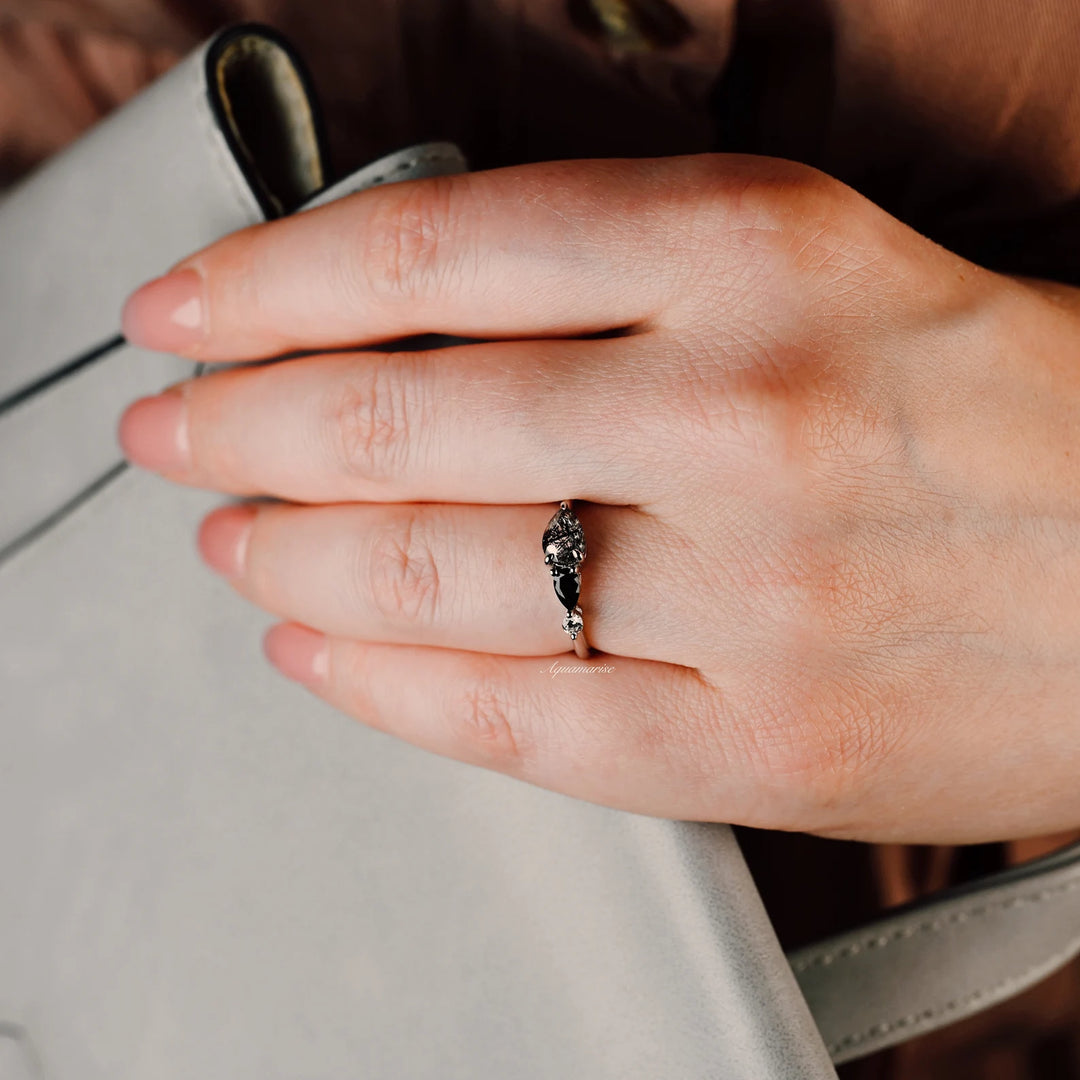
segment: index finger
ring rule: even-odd
[[[741,191],[763,167],[762,160],[725,154],[668,159],[556,162],[399,183],[365,191],[293,217],[239,231],[197,253],[131,296],[124,312],[124,332],[131,343],[211,361],[255,359],[295,350],[359,346],[427,332],[486,338],[582,335],[652,322],[680,292],[678,255],[693,247],[703,196],[724,187]]]

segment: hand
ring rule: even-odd
[[[304,351],[323,354],[214,372],[132,405],[120,424],[127,456],[179,483],[287,501],[218,509],[200,528],[201,552],[245,597],[285,619],[264,642],[271,661],[343,711],[428,749],[586,799],[645,813],[882,840],[966,842],[1053,831],[1080,824],[1080,316],[1072,291],[999,277],[940,249],[840,184],[804,166],[757,157],[705,157],[555,163],[384,187],[222,240],[136,293],[124,312],[130,340],[214,363]],[[572,498],[588,539],[581,604],[596,658],[574,659],[539,546],[544,525],[562,498]],[[484,340],[437,351],[337,351],[430,331]],[[612,671],[551,674],[552,661]]]

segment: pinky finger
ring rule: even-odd
[[[582,661],[569,652],[565,658],[496,656],[441,648],[365,642],[326,636],[297,623],[282,623],[269,629],[263,642],[266,655],[283,674],[299,681],[336,708],[370,726],[447,757],[494,770],[561,793],[621,809],[670,818],[735,820],[753,799],[746,770],[724,756],[725,740],[714,730],[716,709],[706,699],[707,689],[692,669],[652,661],[600,655]]]

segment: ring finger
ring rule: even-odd
[[[207,516],[200,530],[199,544],[205,560],[226,576],[241,594],[264,609],[335,636],[375,642],[441,646],[506,655],[555,655],[572,647],[560,624],[563,613],[542,558],[540,536],[554,508],[550,505],[502,507],[443,504],[348,504],[312,507],[258,503],[220,508]],[[681,592],[660,573],[639,574],[636,568],[664,566],[663,552],[670,549],[669,528],[650,515],[630,508],[574,504],[585,529],[591,552],[582,567],[582,604],[589,642],[601,652],[686,664],[682,614],[669,601]]]

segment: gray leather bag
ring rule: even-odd
[[[123,463],[114,432],[127,402],[196,373],[188,361],[133,350],[119,338],[118,311],[127,292],[196,248],[238,228],[379,184],[465,169],[460,153],[445,143],[409,148],[330,185],[308,82],[286,42],[250,25],[224,32],[0,200],[0,1071],[0,1080],[323,1080],[367,1077],[814,1078],[836,1076],[832,1064],[960,1016],[1026,985],[1075,953],[1080,936],[1077,855],[1069,854],[785,958],[729,829],[608,811],[427,754],[355,723],[275,674],[262,658],[258,638],[274,619],[242,601],[196,557],[195,528],[220,495],[177,487]]]

